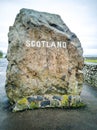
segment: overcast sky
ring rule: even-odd
[[[70,29],[73,32],[77,35],[81,42],[84,50],[84,54],[86,55],[93,54],[97,55],[97,0],[2,0],[2,1],[0,0],[0,50],[3,50],[3,52],[7,52],[8,40],[7,36],[9,28],[9,26],[13,25],[16,15],[22,7],[23,8],[28,8],[36,10],[41,11],[47,12],[54,13],[61,15],[62,18],[66,24]]]

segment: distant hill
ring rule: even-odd
[[[97,55],[84,55],[84,58],[93,59],[97,59]]]

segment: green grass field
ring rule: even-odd
[[[97,63],[97,59],[85,59],[85,62],[88,62]]]

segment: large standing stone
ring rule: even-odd
[[[69,30],[69,29],[62,20],[59,15],[42,12],[40,12],[28,9],[21,9],[19,14],[16,17],[14,24],[9,29],[8,37],[9,39],[9,43],[7,56],[8,62],[7,72],[6,89],[7,94],[11,102],[14,103],[18,102],[21,98],[40,95],[42,96],[46,95],[50,96],[63,95],[76,95],[74,96],[80,95],[82,87],[83,79],[83,75],[81,71],[83,67],[83,60],[82,53],[83,53],[80,42],[76,35]]]

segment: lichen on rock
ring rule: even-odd
[[[14,110],[13,108],[13,112],[20,111],[27,109],[28,109],[29,104],[27,99],[25,98],[21,98],[23,99],[18,100],[16,104],[15,105]]]
[[[51,95],[55,96],[58,95],[62,97],[62,95],[80,95],[82,89],[83,79],[82,69],[83,67],[83,55],[82,57],[83,52],[80,41],[79,40],[75,34],[70,31],[70,30],[62,20],[60,16],[59,15],[42,12],[34,11],[36,10],[26,9],[21,9],[19,13],[16,17],[14,24],[9,28],[8,39],[9,42],[7,55],[8,63],[6,78],[6,92],[9,99],[11,103],[16,104],[20,100],[25,97],[37,96],[38,95],[42,96],[47,95],[51,96]],[[58,103],[51,103],[56,105]],[[32,102],[32,106],[34,105]]]
[[[74,108],[85,107],[85,104],[81,101],[80,96],[63,95],[62,96],[56,95],[57,96],[50,95],[46,95],[40,96],[43,98],[41,98],[42,100],[39,99],[40,95],[36,95],[38,96],[32,96],[23,98],[18,100],[15,104],[13,108],[13,112],[21,111],[30,109],[31,110],[41,108]],[[60,97],[60,101],[59,98],[54,99],[56,98],[54,97]],[[32,98],[32,102],[31,100]]]

